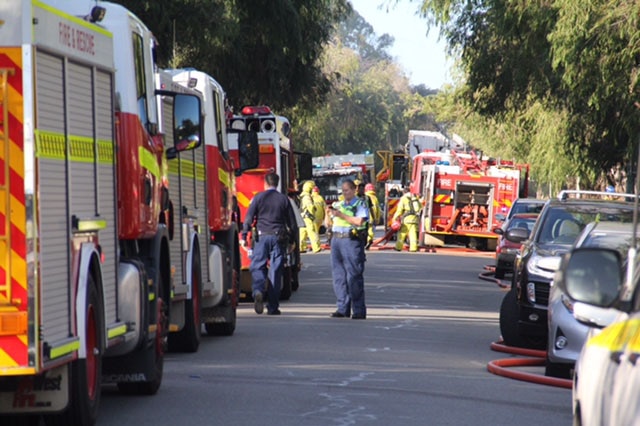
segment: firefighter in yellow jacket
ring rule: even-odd
[[[418,229],[422,205],[418,197],[410,192],[408,188],[405,188],[403,196],[399,200],[397,209],[393,217],[393,221],[401,220],[401,226],[398,232],[397,241],[394,249],[400,252],[403,248],[405,240],[408,236],[409,242],[409,252],[416,252],[418,249]]]
[[[367,198],[368,196],[368,204],[370,216],[369,223],[367,244],[366,247],[370,247],[373,241],[374,237],[374,230],[375,226],[379,223],[381,215],[381,211],[379,201],[375,192],[375,186],[371,183],[367,183],[364,188],[365,192],[364,193]]]
[[[312,191],[315,186],[314,181],[306,181],[302,187],[302,192],[300,196],[300,204],[301,212],[305,225],[306,226],[299,229],[299,236],[300,250],[303,254],[307,249],[307,238],[309,239],[312,251],[316,254],[322,250],[320,244],[318,232],[316,230],[315,219],[316,221],[316,208],[312,196]]]
[[[322,196],[319,192],[319,188],[315,185],[313,189],[311,194],[315,207],[315,217],[316,233],[320,234],[320,227],[323,225],[325,217],[326,202]]]

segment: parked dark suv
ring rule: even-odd
[[[546,347],[548,333],[547,312],[551,282],[560,263],[561,255],[570,250],[581,231],[588,223],[603,220],[611,221],[632,222],[633,214],[633,203],[625,200],[631,200],[633,195],[590,191],[562,191],[557,198],[548,200],[542,210],[530,234],[527,230],[514,228],[506,233],[505,237],[514,242],[523,242],[520,255],[516,259],[511,288],[502,301],[500,312],[500,328],[505,345],[541,348]]]

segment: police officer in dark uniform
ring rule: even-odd
[[[255,312],[261,314],[264,309],[263,300],[267,276],[272,285],[268,292],[268,298],[267,315],[277,315],[281,313],[279,309],[280,288],[283,272],[284,258],[289,245],[294,243],[298,228],[294,212],[288,197],[278,191],[279,177],[276,173],[270,173],[265,176],[265,190],[254,197],[250,204],[243,226],[240,244],[244,246],[246,242],[247,233],[254,223],[258,234],[253,236],[255,242],[250,267]],[[269,268],[266,267],[269,260]]]

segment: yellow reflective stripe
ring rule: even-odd
[[[595,346],[604,348],[614,352],[622,350],[629,341],[640,329],[640,320],[635,319],[612,324],[604,329],[597,335],[591,338],[587,343],[588,346]]]
[[[218,174],[219,180],[222,184],[228,188],[231,188],[231,184],[229,175],[226,171],[221,168],[218,168]]]
[[[117,327],[112,328],[108,330],[108,338],[111,339],[125,334],[127,330],[127,326],[123,324]]]
[[[80,346],[79,339],[74,341],[60,346],[59,347],[51,348],[50,353],[50,358],[53,359],[63,356],[78,350]]]
[[[106,220],[98,219],[94,219],[82,220],[82,219],[78,221],[77,228],[78,231],[98,231],[96,230],[106,229],[107,225]]]
[[[63,160],[66,158],[66,151],[65,138],[63,134],[35,130],[36,148],[36,157]]]
[[[160,171],[160,166],[157,161],[157,157],[149,151],[143,147],[139,147],[138,153],[139,157],[139,164],[146,169],[159,180],[161,178]]]
[[[49,131],[35,130],[36,150],[36,157],[41,158],[64,160],[67,158],[67,149],[66,138],[64,134]],[[95,163],[95,147],[93,138],[69,135],[69,160],[74,162]],[[98,162],[102,164],[113,164],[114,160],[114,146],[112,141],[104,140],[97,140]]]
[[[169,175],[179,175],[181,170],[181,176],[186,178],[195,179],[199,181],[205,181],[205,169],[204,165],[200,164],[195,164],[195,177],[194,174],[194,162],[189,160],[179,159],[174,159],[169,161]]]
[[[37,0],[33,0],[32,3],[33,5],[43,9],[51,13],[62,17],[75,23],[76,24],[102,34],[109,37],[109,38],[113,38],[112,33],[105,29],[94,24],[92,24],[85,20],[69,15],[42,2]]]

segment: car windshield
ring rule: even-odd
[[[515,203],[510,213],[510,216],[520,213],[540,213],[544,205],[543,201],[519,201]]]
[[[632,222],[633,216],[633,207],[630,203],[628,206],[622,204],[618,206],[591,204],[593,205],[565,205],[550,207],[541,226],[543,226],[538,234],[538,242],[542,243],[568,245],[573,244],[584,227],[589,223],[595,221]]]
[[[525,229],[531,232],[535,223],[536,218],[523,218],[515,216],[508,222],[507,229],[508,230],[515,228]]]

